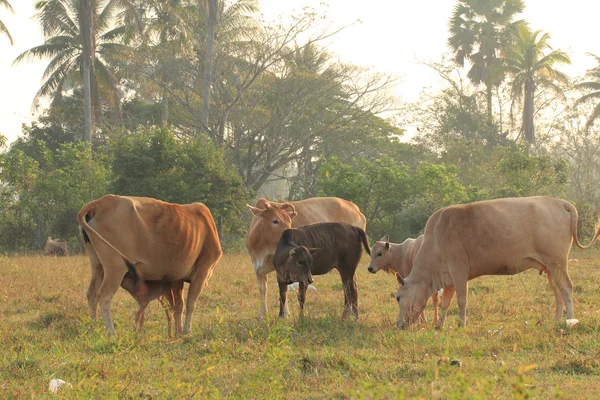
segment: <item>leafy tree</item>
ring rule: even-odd
[[[503,79],[503,63],[500,55],[508,51],[511,40],[510,32],[515,30],[523,21],[515,19],[517,15],[523,12],[525,5],[523,0],[458,0],[449,23],[450,38],[447,43],[454,53],[456,62],[463,67],[467,60],[471,65],[467,75],[475,85],[484,84],[486,88],[487,110],[488,119],[492,121],[492,100],[493,88],[501,83]]]
[[[577,84],[576,88],[586,91],[586,93],[576,100],[575,106],[589,102],[598,101],[598,102],[589,114],[586,126],[589,127],[593,125],[594,121],[600,117],[600,92],[600,57],[593,54],[587,53],[594,58],[598,65],[586,72],[586,76],[589,80]]]
[[[34,105],[38,105],[40,99],[47,96],[52,97],[51,110],[62,102],[64,92],[74,88],[83,87],[84,93],[85,124],[85,139],[90,142],[94,127],[92,117],[100,115],[102,102],[118,110],[120,103],[120,90],[115,72],[110,65],[110,61],[123,46],[117,41],[124,31],[123,26],[112,29],[110,25],[121,0],[109,0],[101,10],[99,0],[43,0],[36,3],[35,7],[37,11],[36,17],[40,23],[45,39],[44,44],[29,49],[15,59],[15,64],[31,59],[51,58],[42,78],[44,82],[34,98]]]
[[[191,138],[177,139],[174,133],[166,127],[141,129],[136,132],[109,141],[108,152],[113,158],[112,169],[115,176],[111,186],[111,191],[116,194],[153,197],[169,202],[180,203],[202,202],[210,208],[216,221],[222,218],[226,221],[225,231],[239,233],[240,225],[238,220],[240,213],[248,199],[248,195],[239,176],[225,161],[223,150],[217,150],[209,139],[203,136]]]
[[[13,44],[14,46],[14,42],[12,37],[10,33],[4,23],[0,20],[0,34],[3,34],[7,36],[12,46]],[[8,0],[0,0],[0,7],[4,7],[5,8],[12,13],[14,11]]]
[[[534,116],[536,112],[534,102],[537,89],[549,89],[564,98],[564,94],[561,85],[566,85],[569,80],[567,76],[553,67],[557,64],[570,64],[571,60],[567,54],[560,50],[553,50],[549,43],[550,34],[539,31],[531,31],[526,25],[522,25],[517,28],[516,39],[506,59],[506,70],[512,77],[511,83],[513,104],[523,102],[522,119],[522,131],[526,140],[532,144],[536,143],[534,121]]]

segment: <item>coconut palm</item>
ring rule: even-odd
[[[13,44],[14,46],[14,42],[12,37],[10,33],[4,23],[0,20],[0,34],[3,34],[7,36],[12,46]],[[8,0],[0,0],[0,7],[3,7],[7,9],[12,13],[14,13],[14,11]]]
[[[467,77],[476,85],[482,84],[486,86],[487,109],[489,121],[492,119],[492,95],[494,86],[498,86],[503,80],[501,53],[505,52],[509,48],[511,37],[510,32],[514,31],[518,25],[524,24],[522,20],[515,20],[516,16],[524,11],[524,0],[458,0],[449,23],[450,36],[447,43],[454,53],[455,60],[460,66],[464,66],[467,60],[471,65]]]
[[[575,101],[575,106],[592,101],[598,101],[598,102],[589,116],[585,127],[588,128],[594,123],[594,121],[600,117],[600,57],[589,52],[588,55],[594,58],[598,65],[593,68],[588,70],[585,76],[590,80],[576,84],[576,88],[581,89],[588,92]]]
[[[505,71],[511,76],[511,94],[512,100],[511,111],[514,105],[522,104],[522,132],[525,139],[535,145],[534,117],[535,111],[535,93],[538,88],[546,88],[558,95],[564,97],[561,85],[566,85],[569,80],[567,75],[553,68],[557,64],[571,64],[570,57],[561,50],[553,50],[549,43],[550,35],[539,30],[532,31],[526,26],[522,25],[517,30],[516,39],[505,61],[506,65]]]
[[[93,130],[93,115],[100,115],[100,109],[103,103],[118,109],[120,98],[118,80],[111,66],[111,59],[120,51],[124,51],[124,46],[118,41],[124,30],[123,26],[111,29],[110,23],[120,4],[120,0],[109,0],[102,8],[99,0],[46,0],[35,3],[36,16],[41,26],[45,38],[45,42],[24,52],[15,59],[14,64],[29,60],[51,58],[43,76],[43,83],[33,99],[34,106],[38,106],[41,99],[48,96],[52,98],[51,109],[60,105],[64,91],[83,86],[86,121],[86,140],[90,141]]]

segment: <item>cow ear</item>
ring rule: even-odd
[[[294,257],[296,252],[297,247],[294,248],[293,248],[289,251],[289,255],[290,257]]]
[[[379,240],[382,242],[389,242],[389,235],[385,235],[382,239]]]
[[[281,209],[287,212],[291,219],[292,219],[297,216],[297,213],[293,204],[289,203],[284,203],[281,205]]]
[[[260,209],[256,207],[251,206],[247,204],[246,205],[255,216],[260,217],[265,210],[266,212],[266,209]]]
[[[386,250],[389,250],[390,246],[390,243],[388,242],[386,242],[385,245]]]
[[[314,256],[321,252],[323,250],[319,248],[308,248],[309,251],[312,256]]]

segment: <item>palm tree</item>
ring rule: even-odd
[[[33,103],[37,107],[41,98],[48,96],[52,97],[51,110],[60,105],[64,91],[83,86],[84,93],[85,125],[85,139],[90,142],[94,131],[94,116],[99,116],[103,102],[117,109],[120,104],[118,80],[111,66],[111,61],[117,52],[124,51],[124,46],[117,40],[124,34],[124,27],[109,29],[113,18],[121,2],[120,0],[109,0],[101,11],[99,0],[45,0],[36,2],[37,19],[40,23],[45,39],[44,44],[32,48],[24,52],[16,58],[13,64],[17,64],[26,60],[51,58],[42,78],[44,82],[36,94]]]
[[[0,34],[3,34],[7,36],[12,46],[13,44],[14,46],[14,42],[12,37],[10,33],[4,23],[0,20]],[[14,13],[14,11],[8,0],[0,0],[0,7],[3,7],[7,9],[12,13]]]
[[[471,65],[467,77],[475,84],[485,84],[486,92],[488,119],[492,121],[492,95],[494,86],[498,86],[503,80],[501,53],[508,49],[511,38],[510,32],[515,30],[517,26],[523,24],[522,20],[515,21],[515,17],[524,11],[524,0],[458,0],[449,23],[450,36],[447,43],[454,53],[456,62],[462,67],[467,60]]]
[[[535,92],[538,87],[548,88],[560,96],[565,97],[561,85],[568,84],[568,77],[563,73],[553,68],[555,64],[571,64],[570,57],[564,52],[560,50],[553,50],[549,43],[550,35],[539,30],[533,31],[523,25],[518,28],[515,41],[506,58],[506,72],[512,77],[511,88],[512,105],[523,103],[522,120],[522,126],[521,130],[525,139],[535,145],[534,117],[535,111]]]
[[[583,95],[575,101],[575,106],[584,103],[595,100],[600,101],[600,57],[594,54],[588,53],[589,56],[593,57],[598,64],[597,66],[587,71],[585,76],[590,80],[578,84],[574,87],[585,90],[590,92]],[[595,106],[586,123],[586,129],[592,125],[596,119],[600,117],[600,102]]]

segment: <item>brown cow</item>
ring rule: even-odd
[[[428,297],[440,288],[455,288],[459,309],[460,327],[466,324],[467,281],[485,275],[513,275],[528,269],[537,269],[541,272],[546,272],[556,299],[555,319],[561,320],[565,303],[567,321],[574,319],[572,292],[572,283],[568,274],[568,257],[573,241],[579,248],[586,248],[592,245],[600,234],[600,226],[596,232],[592,241],[588,246],[581,246],[577,236],[577,211],[571,203],[563,200],[546,197],[498,199],[451,206],[439,210],[430,217],[426,225],[423,242],[410,273],[399,285],[397,296],[403,321],[398,325],[402,327],[412,324],[426,305]],[[447,310],[451,302],[453,293],[444,290],[441,307],[440,327],[443,327]]]
[[[368,268],[368,272],[376,273],[380,270],[393,273],[396,277],[399,284],[402,278],[408,276],[412,268],[414,260],[420,248],[423,241],[423,234],[416,239],[409,238],[400,244],[389,242],[389,236],[385,235],[381,240],[376,242],[371,249],[371,262]],[[434,308],[434,323],[438,323],[439,317],[438,312],[439,298],[439,294],[437,291],[431,296]],[[422,314],[423,320],[425,320],[424,314]],[[400,315],[398,321],[400,323]]]
[[[65,256],[69,256],[69,246],[67,242],[63,239],[53,239],[50,237],[48,237],[45,244],[44,249],[45,253],[49,255]]]
[[[130,273],[134,282],[134,295],[142,295],[146,289],[143,279],[154,281],[190,283],[187,300],[185,325],[182,329],[183,290],[176,291],[174,316],[177,334],[190,332],[192,316],[200,293],[221,257],[222,252],[213,218],[208,208],[199,202],[185,205],[167,203],[156,199],[107,195],[84,206],[77,216],[84,238],[86,252],[91,261],[92,275],[87,295],[92,318],[96,318],[97,307],[99,302],[105,325],[112,335],[114,329],[110,309],[112,298],[120,285],[126,272]]]
[[[367,237],[363,229],[344,223],[329,222],[312,224],[295,229],[289,229],[284,231],[279,241],[274,258],[274,267],[276,271],[280,294],[280,317],[288,316],[287,298],[288,284],[295,282],[299,283],[298,299],[300,304],[300,311],[302,315],[308,284],[312,283],[312,275],[322,275],[336,268],[340,274],[344,290],[344,306],[343,319],[352,314],[358,319],[358,293],[355,274],[362,252],[362,246],[369,253],[369,247]]]
[[[266,314],[267,274],[273,271],[273,258],[278,242],[283,231],[289,228],[296,228],[318,222],[344,222],[362,229],[366,229],[366,219],[355,204],[340,198],[324,197],[322,198],[312,198],[300,201],[281,203],[271,202],[263,198],[258,200],[255,207],[247,206],[254,215],[249,227],[245,242],[247,248],[251,256],[252,263],[257,277],[260,291],[260,308],[257,318],[263,318]]]

